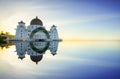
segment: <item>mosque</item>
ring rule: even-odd
[[[16,34],[13,40],[14,40],[13,42],[15,43],[16,47],[16,51],[19,59],[22,59],[20,60],[24,59],[26,54],[29,55],[31,60],[36,63],[36,64],[42,60],[43,56],[47,50],[51,50],[50,51],[52,55],[56,55],[57,50],[58,46],[58,42],[62,40],[60,39],[59,39],[57,30],[55,25],[52,26],[50,30],[51,31],[47,31],[45,27],[44,25],[43,27],[43,22],[37,17],[33,19],[32,19],[30,23],[30,25],[26,26],[25,27],[25,23],[23,21],[19,22],[18,23],[16,30]]]
[[[25,23],[23,21],[19,22],[18,23],[16,30],[16,34],[14,40],[25,41],[48,41],[59,40],[58,33],[55,25],[52,26],[50,30],[51,31],[47,31],[45,27],[44,25],[43,27],[43,22],[37,17],[33,19],[32,19],[29,26],[25,26]]]

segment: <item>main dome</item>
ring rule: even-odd
[[[43,24],[41,20],[40,19],[39,20],[37,16],[36,18],[31,21],[30,24],[31,25],[42,25],[43,27]]]

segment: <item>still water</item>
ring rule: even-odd
[[[64,41],[62,42],[17,42],[11,43],[0,47],[0,79],[120,79],[120,41]]]

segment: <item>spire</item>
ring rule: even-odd
[[[22,24],[20,23],[25,24],[25,23],[21,20],[21,21],[17,23]]]
[[[22,21],[21,19],[21,23],[25,23]]]
[[[39,62],[36,62],[36,66],[38,63]]]
[[[36,16],[36,19],[38,19],[38,16]]]
[[[54,24],[52,27],[56,27]]]

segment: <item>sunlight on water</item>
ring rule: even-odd
[[[22,60],[18,58],[17,50],[15,45],[17,45],[20,43],[14,43],[16,44],[8,47],[10,48],[6,48],[0,49],[0,79],[12,79],[14,78],[19,79],[23,79],[27,78],[32,79],[73,79],[75,78],[78,79],[82,78],[83,79],[106,79],[111,79],[115,78],[116,79],[120,78],[119,74],[120,72],[120,41],[62,41],[64,42],[59,42],[57,51],[55,52],[57,53],[54,57],[52,54],[49,49],[45,51],[45,54],[43,54],[43,58],[37,64],[31,60],[30,55],[26,54],[25,53],[25,58],[22,59]],[[24,48],[22,50],[26,49],[28,48]],[[21,48],[18,45],[19,49]],[[38,48],[40,47],[38,46],[37,46]],[[27,50],[28,51],[31,49]]]

